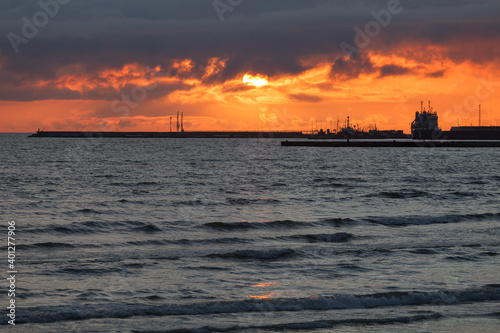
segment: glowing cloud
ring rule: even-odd
[[[264,75],[257,74],[256,76],[253,76],[249,74],[245,74],[243,78],[243,83],[252,86],[260,87],[268,84],[268,77]]]

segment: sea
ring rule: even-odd
[[[1,134],[0,139],[0,215],[3,233],[0,303],[1,332],[461,332],[500,332],[500,148],[371,148],[281,147],[279,139],[29,138],[24,134]],[[8,267],[7,237],[11,221],[15,248],[14,266]],[[15,269],[15,297],[8,295],[11,268]],[[15,300],[15,325],[9,324],[11,310],[6,308]]]

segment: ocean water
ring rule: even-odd
[[[97,139],[30,138],[0,134],[1,201],[0,214],[6,239],[8,221],[16,221],[16,326],[8,329],[20,332],[494,332],[500,332],[500,151],[495,148],[346,148],[282,147],[276,139]],[[7,325],[7,247],[4,251],[1,325]]]

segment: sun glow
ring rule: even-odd
[[[258,74],[255,76],[249,74],[245,74],[243,78],[243,83],[252,86],[260,87],[268,84],[268,78],[267,76]]]

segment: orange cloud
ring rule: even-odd
[[[477,104],[483,104],[483,125],[497,125],[500,117],[495,109],[499,102],[500,66],[491,63],[479,64],[467,61],[457,64],[445,57],[446,51],[441,47],[427,46],[426,50],[435,52],[429,57],[422,51],[392,50],[392,53],[371,51],[353,62],[332,62],[323,59],[307,70],[296,75],[277,75],[273,77],[246,74],[225,80],[219,80],[227,65],[227,59],[212,58],[202,66],[189,59],[174,60],[169,69],[158,67],[148,69],[137,63],[130,63],[119,69],[104,69],[89,74],[82,65],[62,66],[52,79],[36,80],[27,87],[65,89],[83,94],[90,91],[101,92],[104,98],[92,100],[85,98],[69,100],[58,99],[28,102],[0,102],[2,122],[0,128],[1,132],[32,132],[39,128],[50,130],[94,130],[103,129],[137,131],[169,131],[170,118],[178,111],[185,112],[185,130],[309,130],[316,120],[335,128],[337,117],[342,122],[349,115],[352,122],[363,127],[374,124],[380,129],[404,129],[407,133],[415,110],[419,109],[421,100],[431,100],[440,117],[441,128],[448,129],[451,125],[476,123]],[[140,101],[126,116],[110,113],[111,105],[122,91],[130,92],[131,87],[145,87],[159,82],[160,87],[144,101]],[[163,89],[168,84],[180,84],[169,91]],[[350,68],[362,63],[364,70]]]

